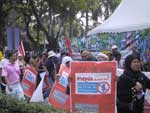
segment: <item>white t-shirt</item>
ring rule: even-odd
[[[2,68],[6,66],[9,62],[10,61],[6,58],[3,58],[1,61]]]

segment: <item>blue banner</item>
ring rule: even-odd
[[[9,50],[13,50],[13,31],[12,27],[8,27],[7,30],[7,45]]]
[[[15,48],[13,49],[18,50],[20,39],[20,29],[18,28],[13,29],[15,30]]]

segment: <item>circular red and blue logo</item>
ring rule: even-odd
[[[109,89],[110,91],[110,86],[108,82],[100,82],[97,87],[97,91],[100,93],[108,93]]]

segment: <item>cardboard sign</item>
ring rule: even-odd
[[[115,113],[115,95],[116,97],[115,90],[115,86],[116,66],[116,62],[72,62],[71,65],[71,108],[72,108],[71,111],[73,113],[77,112],[96,113]]]
[[[69,73],[69,68],[62,64],[61,64],[59,72],[60,76],[60,77],[58,82],[65,87],[68,85],[68,81]]]
[[[70,110],[70,96],[66,94],[66,87],[63,86],[57,82],[53,85],[52,91],[50,93],[48,101],[49,103],[58,109],[60,109],[68,111]]]
[[[37,72],[34,68],[28,65],[27,65],[25,69],[24,75],[22,81],[22,86],[24,93],[27,97],[31,97],[36,87]]]

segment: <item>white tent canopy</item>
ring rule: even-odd
[[[150,28],[150,0],[122,0],[122,2],[120,4],[111,16],[100,25],[90,31],[89,31],[87,35],[91,35],[99,33],[105,33],[105,32],[109,33],[114,32],[112,33],[121,32],[125,32],[129,31],[142,30],[148,28]]]

